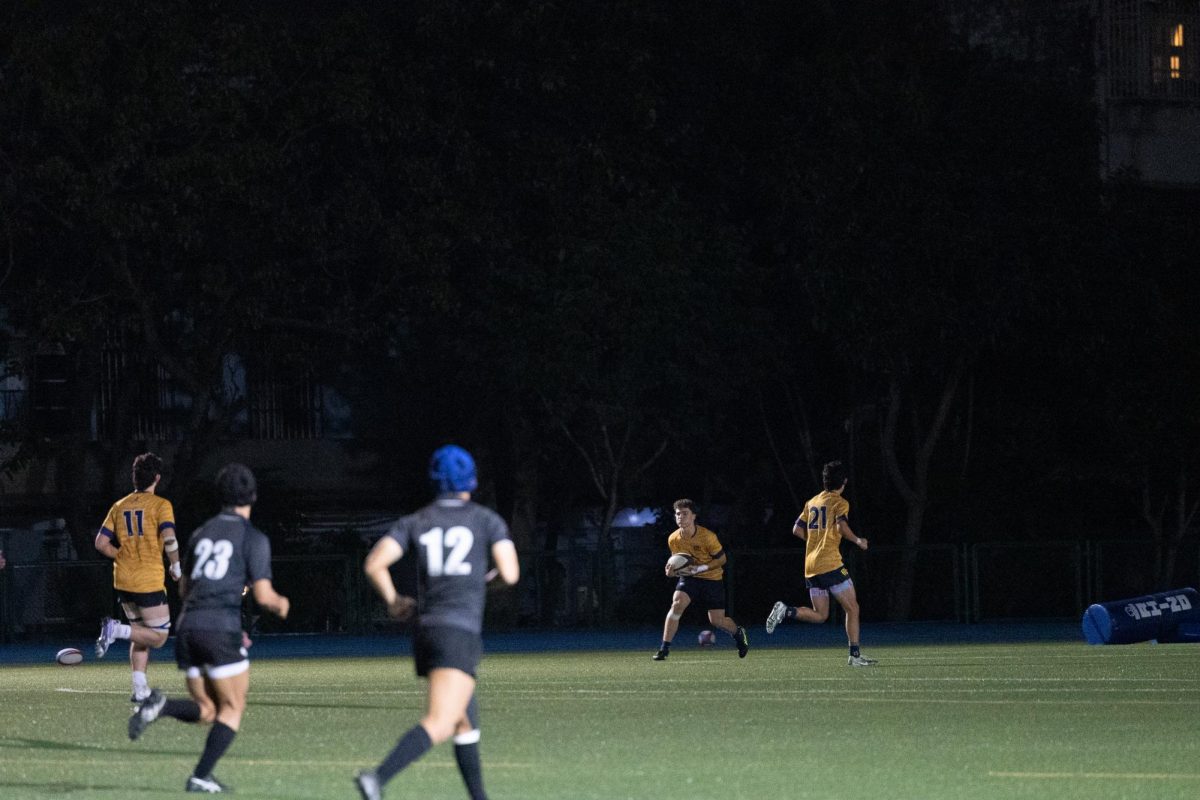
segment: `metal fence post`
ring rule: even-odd
[[[964,593],[961,585],[962,577],[962,570],[960,564],[961,548],[955,547],[952,551],[952,573],[955,621],[958,622],[963,622],[967,621],[966,609],[963,608]]]
[[[0,642],[7,642],[10,640],[9,597],[9,581],[7,575],[7,569],[0,571]]]
[[[1071,549],[1075,558],[1075,613],[1080,614],[1084,613],[1084,587],[1085,571],[1084,563],[1085,553],[1084,548],[1080,547],[1079,542],[1075,542],[1075,547]]]
[[[969,574],[971,582],[971,593],[972,607],[969,611],[969,622],[979,622],[981,615],[981,605],[979,571],[979,545],[969,545]]]

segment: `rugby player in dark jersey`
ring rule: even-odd
[[[475,464],[468,452],[452,444],[433,452],[429,474],[438,498],[432,503],[399,521],[378,541],[365,560],[364,571],[393,618],[406,619],[416,612],[413,652],[417,676],[429,678],[427,713],[399,739],[395,747],[374,770],[360,772],[354,780],[364,800],[379,800],[384,784],[435,745],[453,737],[457,762],[471,799],[485,798],[478,744],[480,737],[477,702],[474,696],[476,672],[481,656],[481,633],[490,555],[502,580],[510,586],[519,580],[519,562],[505,522],[495,512],[469,500],[477,485]],[[388,569],[410,550],[418,558],[418,596],[414,598],[398,594]]]
[[[291,606],[288,598],[277,593],[272,585],[270,543],[266,536],[249,522],[251,507],[256,500],[256,480],[249,468],[237,463],[224,466],[216,477],[216,488],[223,510],[192,534],[185,550],[183,573],[179,585],[183,601],[176,644],[176,662],[185,673],[190,700],[170,699],[155,688],[129,719],[129,738],[137,740],[149,724],[163,715],[190,723],[212,723],[202,756],[184,786],[187,792],[218,793],[230,790],[212,776],[212,769],[234,740],[245,708],[249,679],[249,659],[244,645],[241,612],[243,591],[248,585],[259,607],[285,619]]]

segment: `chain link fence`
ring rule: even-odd
[[[1179,586],[1200,584],[1200,553],[1194,545],[1170,554],[1138,541],[934,544],[911,547],[873,545],[869,551],[846,552],[865,623],[894,620],[971,622],[1078,618],[1088,604],[1134,596],[1161,589],[1153,577],[1162,573],[1164,558],[1170,557]],[[658,626],[670,602],[675,580],[664,577],[665,548],[620,550],[603,556],[590,550],[523,553],[521,582],[510,590],[496,585],[488,598],[488,629],[566,629]],[[0,574],[0,640],[9,641],[67,635],[92,636],[102,615],[121,616],[112,585],[111,561],[46,560],[10,563]],[[292,599],[292,611],[286,623],[265,615],[255,621],[257,633],[371,633],[397,630],[361,573],[361,554],[297,555],[278,555],[272,560],[275,586]],[[743,624],[759,624],[777,599],[794,605],[808,603],[803,574],[802,548],[748,549],[732,554],[726,572],[729,614]],[[403,592],[415,591],[416,575],[407,559],[395,568],[395,580]],[[912,587],[906,614],[898,615],[898,588],[910,582]],[[179,612],[177,591],[167,588],[174,619]],[[835,602],[830,624],[841,624]]]

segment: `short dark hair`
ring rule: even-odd
[[[252,505],[257,499],[255,477],[249,468],[239,463],[230,463],[221,468],[216,477],[215,484],[219,501],[223,507],[231,507]]]
[[[841,488],[847,479],[844,467],[842,461],[832,461],[825,464],[822,471],[822,481],[824,490],[835,490]]]
[[[151,451],[137,456],[134,460],[132,467],[132,483],[136,491],[143,491],[150,487],[161,473],[163,466],[163,460]]]
[[[674,501],[673,506],[674,510],[679,510],[685,508],[691,511],[695,514],[696,512],[696,505],[694,501],[690,499],[684,498]]]

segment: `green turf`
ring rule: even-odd
[[[840,648],[756,650],[740,661],[728,645],[709,651],[680,648],[664,663],[651,662],[649,651],[487,656],[481,676],[485,775],[492,798],[825,798],[1088,798],[1196,799],[1200,794],[1200,651],[1195,645],[1098,647],[1070,644],[876,647],[877,668],[850,669]],[[0,668],[0,798],[90,798],[121,800],[177,797],[203,745],[203,729],[163,719],[135,744],[126,739],[128,675],[122,663]],[[246,798],[354,798],[353,771],[376,763],[421,712],[424,690],[407,660],[262,660],[253,665],[250,703],[243,730],[216,773]],[[441,745],[387,786],[386,797],[464,798],[450,745]],[[179,676],[160,661],[151,675],[172,693],[183,688]]]

